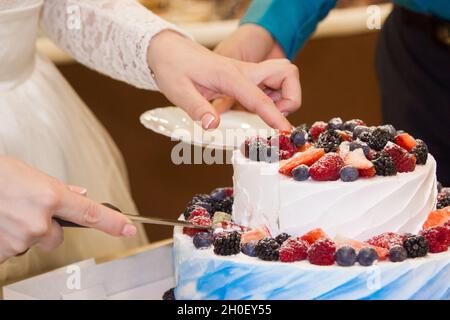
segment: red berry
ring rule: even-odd
[[[210,218],[210,216],[208,212],[205,208],[198,206],[196,206],[192,212],[190,214],[188,220],[189,221],[194,218],[200,216]]]
[[[447,251],[450,244],[450,232],[448,228],[443,226],[441,227],[435,227],[427,229],[422,231],[421,234],[427,240],[429,244],[429,251],[432,253],[438,253],[442,252]]]
[[[369,244],[374,246],[383,248],[388,249],[396,245],[398,245],[403,246],[404,236],[396,233],[391,232],[387,232],[379,235],[375,236],[365,242]]]
[[[210,218],[208,217],[201,216],[197,216],[189,220],[192,224],[200,226],[211,226],[212,222]],[[183,233],[191,237],[200,232],[205,232],[205,230],[203,229],[199,229],[184,227],[183,229]]]
[[[312,230],[300,237],[300,239],[305,241],[309,243],[311,245],[317,241],[319,240],[328,238],[328,236],[322,229],[318,228]]]
[[[285,175],[292,176],[292,170],[297,167],[301,165],[305,165],[310,166],[322,157],[325,153],[324,149],[320,148],[315,148],[311,147],[297,156],[290,159],[282,164],[279,170],[279,172]]]
[[[334,153],[328,153],[313,164],[310,168],[310,175],[314,180],[319,181],[329,181],[338,180],[340,177],[340,169],[344,166],[344,162],[342,158],[338,154]]]
[[[416,158],[414,154],[409,154],[406,150],[399,146],[389,141],[384,148],[384,149],[392,158],[395,164],[397,172],[409,172],[414,171],[416,164]]]
[[[353,140],[352,133],[350,132],[345,131],[341,130],[336,130],[336,131],[339,135],[342,140],[343,141],[347,141],[351,142]]]
[[[284,242],[280,248],[279,255],[280,261],[285,262],[292,262],[299,261],[303,260],[307,258],[307,253],[309,248],[309,244],[305,241],[297,238],[290,238]]]
[[[409,152],[415,147],[417,143],[415,139],[410,135],[407,133],[401,133],[395,137],[395,143]]]
[[[331,265],[335,263],[335,258],[336,246],[334,242],[328,239],[324,239],[316,242],[309,248],[308,253],[308,259],[311,264],[320,265]]]
[[[317,140],[320,134],[327,130],[328,126],[327,123],[326,123],[322,121],[318,121],[313,124],[310,129],[309,132],[311,136],[314,140]]]
[[[296,148],[292,142],[291,143],[290,137],[284,134],[280,134],[271,138],[270,143],[270,145],[279,148],[280,159],[284,160],[292,157],[296,151]]]

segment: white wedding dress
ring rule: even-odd
[[[90,197],[99,201],[112,203],[128,212],[137,212],[129,191],[126,171],[122,157],[111,138],[52,63],[47,58],[35,53],[35,45],[39,24],[52,40],[82,63],[103,73],[141,88],[157,89],[147,64],[146,55],[148,45],[152,37],[163,29],[178,29],[150,12],[134,0],[0,0],[0,153],[17,158],[69,184],[86,187]],[[23,256],[13,258],[0,265],[0,286],[7,283],[83,259],[108,255],[143,244],[147,241],[142,228],[136,238],[126,240],[114,238],[94,230],[65,229],[65,243],[54,252],[46,253],[33,249]]]

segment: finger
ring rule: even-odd
[[[200,121],[202,127],[206,130],[217,128],[220,122],[220,118],[214,107],[201,95],[195,87],[190,81],[186,81],[184,84],[183,90],[176,90],[183,93],[182,96],[178,95],[172,98],[174,103],[178,105],[185,110],[192,119],[196,121]]]
[[[229,95],[233,96],[246,108],[251,111],[255,112],[272,128],[283,130],[290,130],[292,126],[286,118],[281,113],[271,99],[266,94],[254,84],[241,75],[236,75],[233,81],[228,82],[229,88],[221,88]]]
[[[276,100],[277,107],[279,108],[282,113],[291,113],[297,110],[301,104],[301,88],[298,68],[285,59],[271,60],[257,65],[252,65],[249,69],[254,81],[261,83],[273,91],[278,92],[281,97]]]
[[[234,105],[235,101],[232,97],[225,96],[221,96],[221,97],[215,99],[212,103],[213,107],[215,108],[216,112],[220,114],[225,112],[229,110]]]
[[[63,193],[60,203],[56,211],[55,215],[67,221],[89,227],[94,228],[114,236],[121,236],[130,237],[135,235],[137,231],[136,227],[132,224],[130,220],[120,213],[104,206],[88,198],[81,196],[69,191]]]
[[[84,196],[87,196],[87,190],[86,188],[72,185],[69,185],[67,186],[70,191],[77,193]]]
[[[61,245],[64,239],[64,235],[62,227],[55,221],[53,220],[48,232],[42,237],[37,241],[36,246],[44,251],[51,251],[55,249]]]

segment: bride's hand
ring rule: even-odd
[[[98,229],[114,236],[132,236],[136,233],[136,229],[126,217],[85,197],[83,189],[66,185],[56,179],[36,170],[21,162],[11,158],[0,156],[0,264],[11,257],[22,254],[34,245],[46,251],[54,249],[63,242],[63,232],[61,226],[52,219],[56,216],[71,222]]]
[[[299,108],[301,101],[299,74],[297,67],[285,59],[271,60],[258,64],[240,61],[218,55],[196,43],[172,31],[163,31],[152,39],[148,51],[148,63],[154,73],[158,85],[160,89],[172,103],[181,107],[195,120],[200,121],[205,129],[209,129],[217,127],[220,121],[218,113],[209,101],[223,95],[233,97],[249,110],[256,113],[269,125],[274,128],[285,130],[291,129],[291,125],[282,114],[292,112]]]

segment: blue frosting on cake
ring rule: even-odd
[[[175,294],[178,299],[314,299],[320,300],[325,299],[441,299],[450,300],[450,252],[429,255],[423,258],[409,259],[400,263],[382,262],[370,267],[356,265],[351,267],[329,266],[316,266],[305,261],[293,263],[267,262],[241,254],[229,257],[216,256],[211,249],[203,250],[195,249],[190,238],[175,230],[174,254],[177,283]]]

